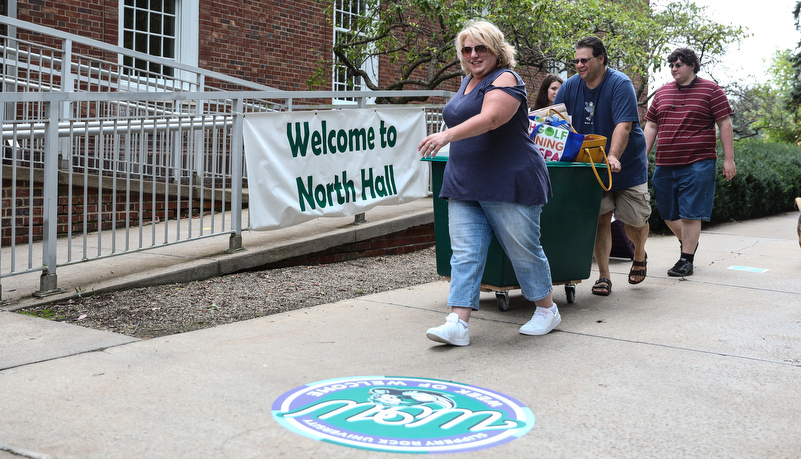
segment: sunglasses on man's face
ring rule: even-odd
[[[474,50],[478,55],[482,55],[487,53],[489,49],[486,45],[480,44],[473,47],[469,46],[466,46],[461,49],[462,56],[469,57]]]
[[[685,65],[686,64],[678,63],[678,62],[674,64],[670,64],[667,66],[671,69],[676,68],[677,70],[681,68],[681,67]]]
[[[580,62],[582,65],[586,65],[590,60],[594,58],[594,57],[590,58],[586,58],[574,59],[572,61],[574,65],[578,65]]]

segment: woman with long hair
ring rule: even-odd
[[[543,81],[538,92],[533,109],[540,109],[552,105],[557,92],[562,85],[563,81],[560,77],[554,74],[548,74]]]

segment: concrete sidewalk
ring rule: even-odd
[[[569,305],[558,286],[555,297],[564,321],[554,332],[540,338],[519,335],[517,330],[534,311],[514,290],[509,311],[498,311],[494,294],[483,293],[482,308],[470,321],[471,345],[462,349],[439,345],[425,338],[425,329],[443,322],[448,283],[439,282],[178,335],[144,341],[1,311],[0,400],[0,452],[0,457],[63,458],[146,458],[375,457],[377,453],[309,439],[285,429],[272,418],[271,405],[283,393],[311,382],[351,376],[384,375],[429,378],[481,386],[513,397],[532,409],[537,421],[531,432],[512,442],[460,456],[469,457],[743,457],[788,458],[801,456],[801,395],[796,388],[801,377],[801,251],[795,231],[798,213],[720,226],[703,232],[694,275],[683,280],[666,276],[679,251],[674,237],[649,237],[648,279],[635,287],[625,281],[631,262],[613,260],[613,292],[608,298],[590,295],[591,279],[578,285],[576,301]]]

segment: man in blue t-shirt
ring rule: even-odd
[[[624,223],[625,231],[635,246],[634,259],[628,278],[629,283],[637,284],[645,280],[647,258],[645,244],[649,231],[648,221],[651,211],[647,180],[647,157],[645,137],[639,123],[639,112],[633,84],[625,74],[607,67],[608,57],[604,44],[596,37],[588,37],[577,42],[574,63],[578,74],[565,81],[555,97],[554,104],[564,103],[576,131],[583,134],[597,134],[607,137],[606,150],[612,175],[612,187],[602,198],[594,251],[594,255],[600,274],[591,291],[598,295],[609,295],[612,285],[609,263],[612,243],[611,226],[612,215]]]

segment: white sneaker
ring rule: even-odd
[[[450,313],[446,318],[446,323],[440,326],[428,329],[427,334],[428,338],[434,341],[457,346],[465,346],[469,344],[469,333],[467,323],[459,319],[458,313]]]
[[[537,336],[546,334],[553,330],[562,321],[556,303],[550,308],[537,307],[534,314],[531,319],[518,330],[520,334]]]

